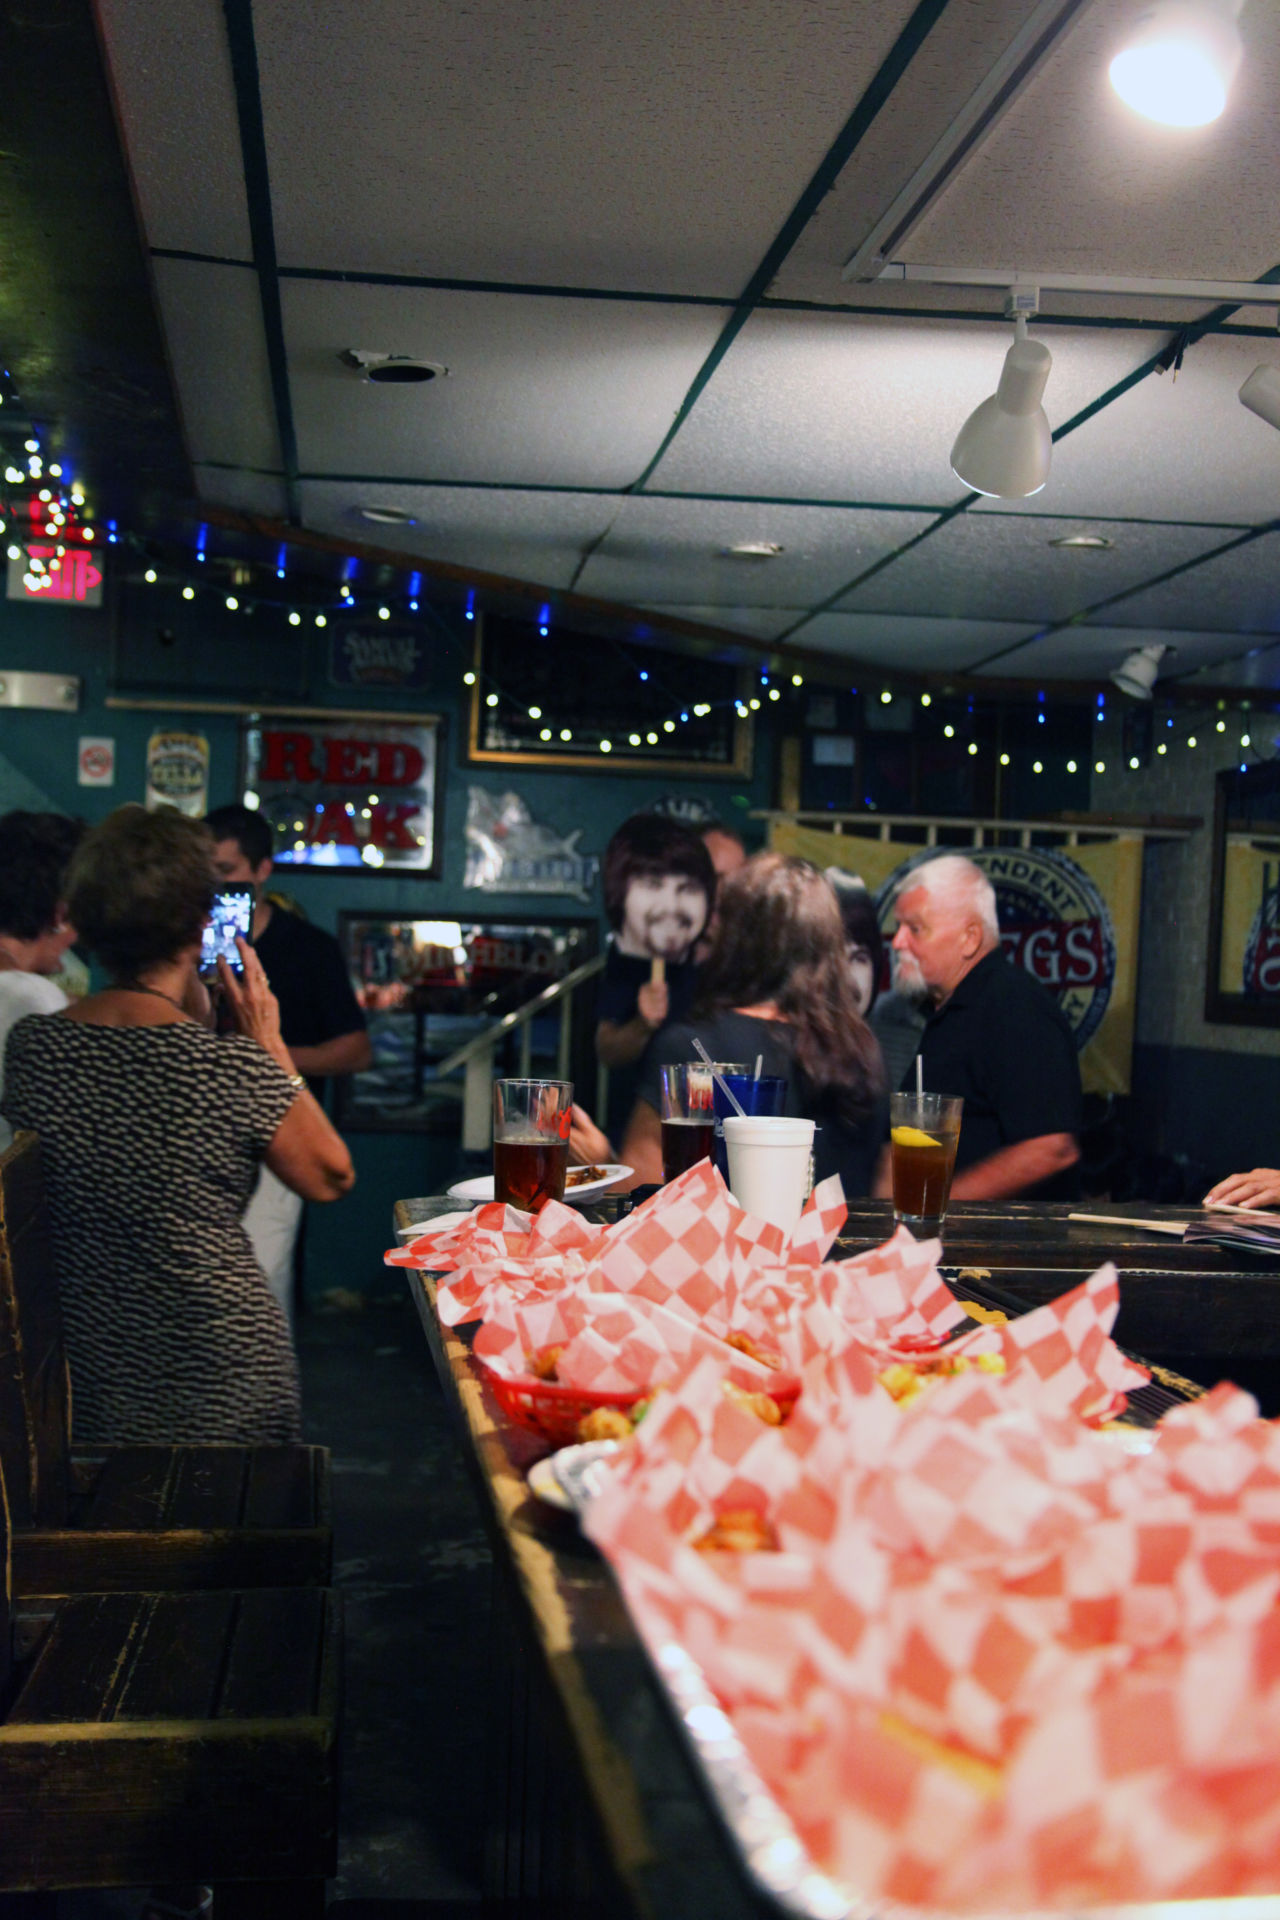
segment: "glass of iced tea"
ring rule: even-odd
[[[891,1094],[890,1106],[892,1175],[895,1219],[919,1238],[930,1238],[940,1234],[945,1216],[961,1124],[963,1100],[959,1097],[905,1091]]]
[[[499,1079],[494,1082],[494,1113],[493,1136],[495,1199],[530,1213],[537,1213],[550,1200],[564,1200],[573,1099],[572,1082],[525,1079]]]
[[[713,1075],[710,1068],[698,1062],[661,1065],[661,1150],[664,1183],[673,1180],[703,1159],[711,1157],[714,1149],[716,1119],[713,1098]]]

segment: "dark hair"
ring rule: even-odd
[[[200,938],[217,883],[212,860],[213,842],[207,825],[166,806],[150,812],[135,804],[119,808],[87,833],[72,861],[67,878],[67,913],[84,941],[108,971],[120,978],[135,977],[143,968],[170,960]]]
[[[881,990],[884,955],[884,943],[873,897],[862,883],[853,881],[835,869],[828,869],[825,876],[832,885],[844,930],[846,945],[864,948],[872,963],[872,996],[869,1005],[873,1005]]]
[[[811,862],[773,852],[762,852],[721,882],[717,933],[705,965],[695,1015],[773,1002],[789,1024],[795,1061],[815,1092],[830,1094],[843,1118],[855,1124],[870,1112],[882,1078],[878,1049],[869,1028],[856,1012],[848,969],[844,931],[832,886]]]
[[[67,866],[86,829],[84,821],[59,814],[14,810],[0,818],[0,932],[25,941],[33,940],[52,929],[64,896]]]
[[[674,873],[685,876],[704,889],[709,916],[715,902],[717,876],[708,851],[701,837],[701,831],[674,819],[650,813],[633,815],[618,828],[605,849],[602,872],[605,911],[610,925],[616,932],[623,925],[627,892],[634,879]]]
[[[258,812],[239,804],[229,803],[210,812],[204,820],[215,842],[235,840],[252,867],[257,867],[274,856],[274,835],[269,821]]]

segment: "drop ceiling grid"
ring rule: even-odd
[[[287,497],[282,477],[197,464],[194,470],[199,498],[208,505],[279,521],[287,518]]]
[[[192,462],[222,461],[248,468],[280,469],[281,461],[263,327],[257,274],[247,269],[163,259],[153,262],[154,279]]]
[[[629,603],[675,600],[778,607],[797,601],[807,606],[831,591],[852,572],[886,554],[929,523],[929,515],[803,507],[766,508],[705,502],[674,502],[633,495],[618,502],[610,531],[602,546],[587,561],[578,584],[582,592]],[[778,541],[784,552],[766,561],[726,558],[722,549],[744,541]]]
[[[1161,571],[1223,544],[1221,529],[1127,525],[975,514],[971,512],[951,519],[926,540],[838,603],[838,610],[876,611],[1045,622],[1064,620],[1112,594],[1147,581]],[[1110,550],[1053,549],[1052,540],[1091,532],[1116,541]]]
[[[403,552],[407,559],[433,560],[526,579],[551,589],[568,589],[583,550],[608,527],[617,503],[611,498],[569,494],[545,495],[490,489],[447,489],[387,485],[355,486],[306,479],[300,485],[304,524],[316,531]],[[403,527],[373,525],[359,517],[359,506],[377,504],[399,507],[413,515],[417,524]]]
[[[1280,533],[1264,534],[1163,584],[1155,585],[1099,612],[1099,618],[1116,627],[1185,628],[1239,634],[1280,633]]]
[[[814,615],[798,637],[799,645],[847,658],[855,665],[874,666],[890,672],[966,671],[972,662],[1026,637],[1025,623],[904,617],[890,614],[825,612]]]
[[[1025,504],[1029,508],[1108,517],[1135,514],[1188,523],[1232,522],[1251,526],[1280,513],[1280,435],[1238,404],[1238,386],[1261,359],[1280,360],[1280,353],[1259,341],[1215,333],[1190,347],[1178,374],[1152,374],[1054,446],[1051,474],[1046,489]],[[1070,402],[1056,393],[1057,355],[1044,400],[1053,425],[1070,414]],[[1018,503],[1003,502],[1000,510],[1018,512]],[[1052,352],[1056,341],[1045,336]]]
[[[1077,626],[1032,639],[1014,652],[985,664],[975,664],[975,672],[999,677],[1104,680],[1129,652],[1142,645],[1161,644],[1175,649],[1161,661],[1160,674],[1164,681],[1208,667],[1241,650],[1239,642],[1228,643],[1223,633],[1176,629],[1130,629],[1114,626]]]
[[[307,472],[403,474],[406,479],[535,483],[570,487],[626,487],[643,468],[720,329],[718,310],[625,303],[598,303],[284,280],[281,286],[301,471]],[[447,377],[416,386],[376,386],[342,366],[337,356],[347,347],[422,356],[449,369]]]
[[[765,311],[750,318],[651,479],[658,488],[880,501],[938,507],[963,499],[965,490],[949,469],[950,446],[964,419],[994,388],[1009,341],[1008,326],[884,320],[880,317]],[[1054,418],[1065,418],[1091,402],[1151,353],[1146,338],[1066,328],[1054,334]]]
[[[1232,89],[1231,110],[1206,129],[1158,127],[1128,110],[1108,84],[1107,67],[1135,18],[1132,0],[1092,0],[1001,123],[995,127],[902,247],[900,257],[919,262],[1021,267],[1201,278],[1254,279],[1276,260],[1274,103],[1280,88],[1280,13],[1251,6],[1240,21],[1248,52]]]
[[[766,606],[718,605],[665,601],[645,601],[640,603],[646,611],[658,617],[673,617],[741,633],[747,637],[767,642],[775,639],[803,613],[804,609]]]
[[[251,252],[235,103],[223,13],[217,0],[100,0],[97,9],[116,96],[127,158],[132,172],[149,245],[245,259]]]
[[[383,0],[374,32],[363,0],[277,0],[257,12],[258,51],[281,262],[356,269],[716,293],[744,285],[912,10],[910,0],[852,9],[845,0],[742,0],[728,14],[719,0],[640,0],[626,8],[557,0],[517,8],[502,0]]]

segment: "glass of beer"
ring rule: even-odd
[[[713,1076],[710,1068],[698,1062],[661,1065],[661,1148],[664,1183],[671,1181],[700,1161],[712,1156],[715,1138],[715,1111],[713,1099]]]
[[[573,1099],[572,1082],[525,1079],[499,1079],[494,1082],[494,1117],[493,1130],[495,1199],[529,1213],[537,1213],[550,1200],[564,1200]]]
[[[960,1130],[963,1102],[960,1097],[905,1091],[891,1094],[890,1105],[892,1174],[895,1221],[906,1226],[917,1238],[931,1238],[940,1234],[945,1217]]]

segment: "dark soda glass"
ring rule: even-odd
[[[712,1157],[715,1139],[714,1117],[708,1113],[704,1119],[663,1119],[661,1123],[663,1181],[670,1182],[701,1160]]]
[[[550,1136],[517,1141],[497,1140],[493,1145],[495,1200],[535,1214],[551,1199],[563,1201],[568,1160],[568,1144]]]

